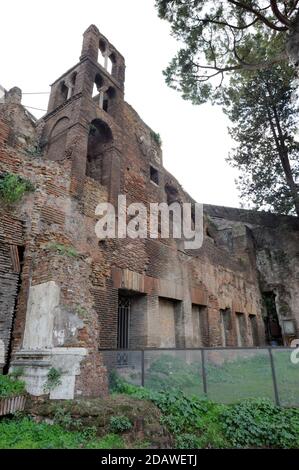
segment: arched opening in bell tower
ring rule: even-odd
[[[90,127],[88,141],[88,147],[86,171],[86,176],[87,176],[104,185],[106,184],[109,177],[109,152],[113,139],[112,133],[108,125],[99,119],[96,119],[91,122]]]

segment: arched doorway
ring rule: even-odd
[[[110,157],[109,152],[113,139],[112,133],[108,125],[99,119],[96,119],[91,122],[90,127],[88,141],[88,147],[86,171],[86,176],[90,177],[104,185],[107,184],[109,176],[109,170],[110,166],[108,160]]]

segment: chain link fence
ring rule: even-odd
[[[151,390],[160,391],[174,389],[180,390],[187,394],[209,399],[219,403],[230,404],[246,398],[267,398],[278,405],[288,407],[299,407],[299,364],[294,364],[291,360],[291,354],[295,349],[283,348],[204,348],[202,349],[156,349],[134,350],[101,350],[104,362],[107,369],[111,385],[118,378],[137,386],[143,386]]]

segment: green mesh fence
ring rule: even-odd
[[[118,378],[137,387],[143,385],[149,389],[158,391],[174,389],[182,391],[186,394],[209,399],[221,403],[233,403],[248,398],[267,398],[276,403],[276,397],[282,406],[299,406],[299,364],[292,364],[291,357],[292,349],[270,349],[257,348],[214,349],[175,350],[115,351],[102,351],[103,360],[108,372],[110,385],[112,390]],[[271,364],[271,353],[273,360]]]

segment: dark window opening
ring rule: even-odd
[[[99,48],[102,54],[104,54],[107,48],[106,42],[102,39],[100,39],[99,44]]]
[[[108,112],[109,105],[109,101],[108,99],[104,99],[103,106],[103,110],[106,112]]]
[[[156,184],[157,185],[159,185],[159,173],[157,169],[151,166],[150,167],[150,180]]]
[[[63,104],[68,98],[69,93],[69,89],[64,80],[59,84],[58,89],[58,91],[56,101],[56,105],[57,107]]]
[[[279,321],[276,305],[276,297],[274,292],[264,292],[263,295],[263,299],[264,307],[266,315],[264,317],[266,336],[267,341],[269,345],[283,345],[282,330]]]
[[[167,204],[170,205],[175,202],[179,202],[178,191],[175,187],[169,184],[166,184],[165,186],[165,190],[167,198]]]
[[[117,349],[129,349],[129,334],[130,316],[131,302],[130,297],[120,296],[118,306],[118,321],[117,344]]]
[[[68,95],[69,99],[70,98],[74,95],[74,93],[76,82],[77,76],[77,72],[73,72],[73,74],[71,76],[70,83],[70,87]]]
[[[118,316],[117,339],[117,349],[125,350],[129,348],[129,331],[130,323],[131,305],[131,301],[129,297],[123,296],[119,296],[118,309]],[[117,365],[123,367],[128,366],[129,362],[129,355],[126,351],[122,351],[117,353]]]
[[[112,103],[116,95],[115,89],[113,87],[109,87],[107,91],[104,93],[103,94],[103,110],[107,113],[110,109]],[[101,106],[101,101],[100,104]]]
[[[112,74],[113,72],[113,70],[115,66],[116,62],[116,57],[114,53],[113,53],[108,57],[107,70],[109,74]]]
[[[65,83],[64,81],[61,85],[61,95],[64,101],[67,99],[68,93],[68,88]]]
[[[114,53],[113,53],[110,55],[110,59],[113,64],[116,64],[116,57]]]
[[[75,85],[77,76],[77,72],[73,72],[72,76],[71,77],[71,81],[73,85]]]

